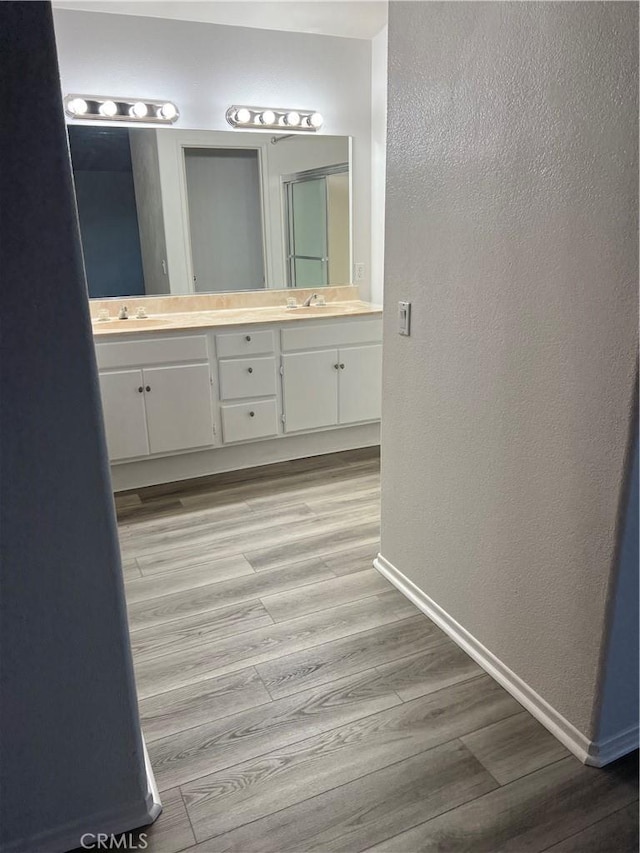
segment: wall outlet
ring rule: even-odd
[[[354,274],[355,281],[363,281],[365,278],[365,263],[355,263],[354,268],[355,276]]]

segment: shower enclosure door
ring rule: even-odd
[[[315,287],[328,285],[327,187],[325,177],[285,181],[288,228],[288,287]]]

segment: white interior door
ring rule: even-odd
[[[200,447],[210,446],[214,443],[210,377],[208,364],[197,364],[143,369],[150,452],[155,454]]]
[[[107,443],[110,460],[115,461],[149,455],[149,449],[145,412],[145,399],[142,370],[137,369],[117,371],[100,374],[100,386]]]
[[[283,391],[284,399],[285,431],[290,432],[338,424],[337,374],[338,354],[337,350],[318,351],[288,354],[283,355]]]
[[[184,148],[184,153],[194,291],[199,292],[256,289],[265,287],[261,190],[258,151],[251,149]]]
[[[341,349],[339,353],[339,364],[344,365],[339,372],[339,416],[341,424],[380,419],[381,413],[381,388],[382,346],[377,344]]]

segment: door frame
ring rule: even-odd
[[[180,294],[194,294],[193,271],[184,149],[236,149],[257,151],[259,174],[265,289],[273,288],[274,276],[272,249],[272,225],[267,204],[269,196],[268,140],[249,133],[235,135],[229,140],[229,131],[183,131],[173,128],[170,133],[157,132],[157,144],[170,291],[171,295]]]

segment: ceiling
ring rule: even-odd
[[[388,0],[263,0],[192,0],[53,0],[53,8],[60,8],[164,18],[227,25],[310,33],[362,39],[370,39],[377,35],[387,23]]]

